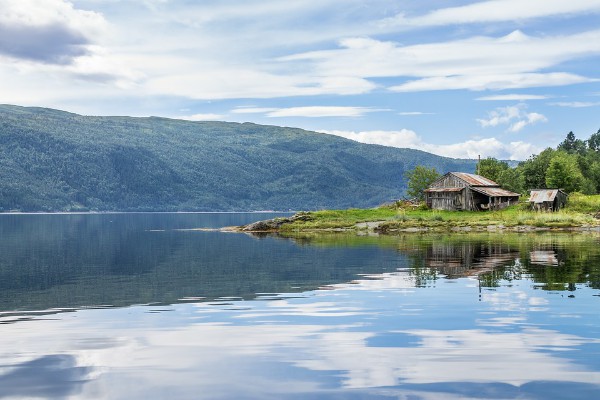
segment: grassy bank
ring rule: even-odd
[[[310,212],[308,220],[289,223],[281,225],[280,231],[285,232],[323,230],[372,230],[384,233],[413,229],[439,230],[440,231],[456,229],[516,229],[521,227],[536,228],[562,228],[600,226],[600,195],[589,196],[575,194],[570,196],[568,205],[565,209],[555,213],[535,212],[530,210],[528,203],[522,203],[500,211],[483,212],[430,210],[421,206],[417,207],[403,202],[371,209],[329,210]]]

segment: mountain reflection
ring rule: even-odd
[[[377,273],[396,269],[398,262],[396,254],[383,252],[376,248],[332,249],[325,250],[315,247],[301,247],[290,241],[283,241],[270,237],[258,240],[249,235],[189,230],[197,228],[245,224],[250,219],[261,219],[264,215],[177,214],[104,214],[100,215],[1,215],[0,221],[0,312],[48,310],[89,307],[122,306],[153,303],[166,304],[201,300],[210,301],[224,297],[252,299],[265,293],[296,293],[354,279],[360,273]]]
[[[600,347],[597,318],[600,248],[595,235],[496,235],[417,235],[366,237],[340,234],[254,237],[243,234],[181,230],[236,223],[235,218],[216,223],[210,216],[144,215],[87,215],[83,216],[35,216],[0,220],[0,331],[0,398],[60,398],[229,399],[233,398],[330,399],[339,398],[498,399],[593,398],[600,388]]]

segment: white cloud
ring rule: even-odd
[[[143,78],[143,74],[132,69],[125,58],[116,56],[102,43],[111,36],[112,27],[100,13],[76,8],[71,2],[63,0],[50,1],[38,0],[4,0],[0,9],[0,64],[12,70],[6,73],[20,82],[21,87],[28,87],[23,81],[34,82],[40,86],[54,85],[58,83],[62,85],[55,97],[67,97],[76,91],[78,81],[85,81],[102,85],[108,83],[112,84],[116,89],[132,88]],[[21,96],[15,90],[8,95]],[[1,81],[9,80],[0,76]],[[3,89],[7,91],[7,84]],[[38,89],[38,93],[44,90]]]
[[[522,73],[518,74],[478,75],[446,76],[441,76],[416,80],[399,85],[390,87],[390,90],[397,92],[413,92],[437,90],[453,90],[464,89],[477,91],[490,90],[510,89],[569,85],[595,81],[592,79],[569,73]]]
[[[299,107],[281,108],[267,113],[267,116],[272,117],[359,117],[371,112],[388,111],[386,110],[376,109],[365,107],[332,106],[307,106],[305,107]]]
[[[198,72],[190,73],[174,73],[148,80],[147,88],[153,94],[165,94],[182,96],[194,99],[225,99],[248,98],[269,98],[293,96],[310,96],[331,94],[344,95],[353,95],[367,93],[377,86],[363,78],[351,77],[317,77],[280,73],[265,72],[252,65],[246,68],[234,69],[223,68],[217,65],[197,66]]]
[[[197,113],[199,114],[195,114],[186,116],[179,116],[174,118],[179,119],[193,121],[204,121],[223,120],[226,116],[221,114],[207,113]]]
[[[502,37],[485,37],[481,36],[452,41],[404,46],[394,42],[377,40],[370,38],[350,38],[340,41],[338,49],[308,52],[280,58],[281,62],[305,63],[307,69],[313,68],[315,76],[351,76],[363,78],[394,77],[420,78],[390,87],[392,91],[405,92],[460,89],[478,90],[491,89],[503,89],[567,85],[593,81],[593,79],[567,72],[540,72],[572,59],[600,54],[600,29],[568,36],[554,36],[532,37],[517,31]]]
[[[232,113],[241,114],[266,113],[278,110],[277,108],[255,107],[239,107],[229,111]]]
[[[521,109],[517,106],[508,107],[500,108],[495,111],[489,112],[489,119],[485,120],[479,118],[478,121],[482,127],[494,127],[503,124],[507,124],[512,120],[520,118],[522,113]]]
[[[424,149],[423,147],[428,145],[423,143],[420,137],[413,130],[403,129],[399,131],[361,131],[357,132],[353,131],[329,130],[321,130],[318,132],[339,136],[359,142],[371,144],[376,144],[393,147],[404,148]]]
[[[311,118],[324,117],[360,117],[373,112],[391,111],[384,109],[378,109],[367,107],[339,106],[304,106],[300,107],[278,108],[245,107],[241,107],[231,110],[232,113],[243,114],[258,113],[262,113],[269,117],[307,117]]]
[[[381,24],[385,26],[394,26],[402,28],[475,23],[479,24],[490,22],[511,21],[545,17],[558,16],[563,17],[570,14],[577,14],[600,13],[600,0],[572,0],[568,1],[560,0],[492,0],[488,1],[478,2],[462,6],[439,9],[424,15],[415,17],[408,17],[404,14],[399,14],[394,17],[383,20]]]
[[[549,96],[543,95],[538,95],[516,94],[506,94],[502,95],[497,95],[485,96],[477,98],[476,100],[481,101],[516,101],[537,100],[541,100],[550,98]]]
[[[549,103],[550,105],[563,107],[576,108],[582,108],[589,107],[600,106],[600,102],[556,102],[554,103]]]
[[[168,1],[158,5],[151,1],[146,1],[155,15],[154,20],[163,22],[168,21],[169,28],[176,26],[197,34],[196,39],[204,44],[217,43],[216,49],[221,51],[226,44],[228,52],[223,53],[246,51],[256,54],[270,48],[292,48],[299,45],[303,47],[317,43],[323,43],[351,35],[366,35],[385,31],[374,22],[389,14],[387,9],[391,0],[371,0],[368,6],[361,0],[324,0],[320,1],[290,0],[230,0],[218,2]]]
[[[233,0],[225,2],[194,2],[169,0],[120,2],[116,0],[0,0],[0,65],[1,97],[12,103],[31,99],[41,105],[70,104],[76,112],[80,104],[101,114],[119,99],[128,98],[123,113],[156,113],[159,103],[172,101],[175,110],[188,100],[239,99],[250,104],[253,99],[341,95],[381,94],[383,82],[393,91],[405,93],[433,90],[496,90],[569,85],[594,81],[592,72],[568,70],[573,59],[587,60],[600,53],[600,29],[582,32],[586,25],[570,30],[540,24],[525,33],[517,30],[507,35],[494,33],[494,26],[472,27],[453,36],[441,37],[419,28],[409,37],[397,33],[420,26],[475,22],[481,18],[518,20],[524,18],[596,11],[600,0],[548,1],[519,0],[518,7],[506,7],[518,0],[486,1],[432,11],[431,4],[374,0],[367,5],[363,0],[324,0],[319,2],[266,0]],[[404,18],[405,25],[377,25],[383,18],[394,14],[401,9],[425,10]],[[272,117],[282,118],[286,111],[250,107],[231,110],[233,114],[272,113]],[[535,99],[530,95],[498,95],[486,99],[522,101]],[[403,116],[428,114],[410,109],[411,103],[405,103]],[[307,105],[304,98],[295,102],[281,102],[288,107]],[[19,55],[9,48],[17,40],[22,44]],[[46,32],[60,33],[59,41]],[[467,36],[476,31],[487,36]],[[47,97],[60,101],[44,103]],[[85,101],[95,97],[93,106]],[[171,110],[166,115],[178,114]]]
[[[392,87],[392,91],[405,92],[454,89],[482,90],[566,85],[593,81],[588,77],[566,72],[547,72],[567,61],[600,53],[600,30],[562,36],[542,35],[535,37],[516,31],[503,37],[479,36],[462,39],[410,45],[376,39],[369,36],[397,32],[399,28],[380,28],[374,23],[392,9],[389,1],[379,0],[368,7],[360,0],[310,2],[292,0],[283,5],[277,0],[234,1],[216,4],[167,1],[137,1],[148,5],[134,18],[118,13],[118,2],[83,1],[5,0],[17,13],[0,10],[0,25],[14,27],[25,24],[37,39],[47,38],[48,46],[36,46],[44,40],[30,40],[24,56],[46,64],[53,60],[54,69],[19,65],[25,79],[52,79],[61,72],[69,78],[131,89],[134,97],[169,96],[190,99],[226,99],[275,98],[292,96],[357,95],[373,92],[381,87],[373,78],[392,77],[407,80]],[[530,1],[514,9],[542,13],[567,13],[593,10],[597,1],[562,4],[553,0],[547,6],[534,8]],[[475,6],[490,9],[500,6],[500,2],[489,1],[473,5],[434,11],[420,18],[438,21],[455,19],[464,22]],[[38,27],[59,26],[65,40],[49,40]],[[339,41],[338,48],[294,54],[294,49],[319,49],[335,40]],[[0,35],[0,37],[27,39],[30,35]],[[105,12],[81,10],[82,4]],[[344,4],[344,15],[337,12]]]
[[[69,64],[76,58],[94,52],[89,46],[95,42],[97,37],[107,32],[108,25],[102,15],[95,12],[75,9],[71,2],[63,0],[48,1],[42,0],[3,0],[0,10],[0,54],[13,59],[52,64]]]
[[[490,127],[495,127],[501,125],[509,125],[508,132],[517,132],[521,130],[526,126],[540,122],[547,122],[547,118],[543,115],[535,112],[529,113],[525,112],[526,106],[523,104],[519,104],[514,106],[502,107],[488,113],[488,119],[477,119],[477,120],[483,128]]]
[[[403,129],[399,131],[359,131],[321,130],[320,132],[343,137],[363,143],[376,144],[393,147],[417,149],[439,155],[454,158],[466,158],[475,159],[479,156],[486,157],[494,157],[499,159],[524,160],[533,154],[539,153],[544,148],[533,144],[519,141],[504,143],[495,138],[487,138],[476,140],[468,140],[464,142],[451,144],[435,144],[427,143],[412,130]]]
[[[435,113],[414,111],[415,112],[399,112],[398,115],[405,116],[409,116],[428,115],[432,115]]]

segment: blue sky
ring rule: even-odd
[[[157,0],[0,0],[0,103],[58,108],[87,115],[159,116],[195,120],[218,120],[300,127],[369,143],[415,148],[452,157],[488,157],[524,159],[548,146],[556,146],[570,130],[583,140],[600,129],[600,0],[490,0],[486,1],[318,0],[226,0],[221,1]]]

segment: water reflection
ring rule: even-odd
[[[22,363],[14,367],[7,373],[0,375],[0,397],[37,398],[63,398],[80,393],[91,368],[77,366],[76,359],[73,355],[46,355]]]
[[[367,238],[363,237],[345,237],[337,235],[302,235],[289,238],[303,245],[311,245],[326,248],[330,247],[370,245],[395,250],[409,259],[407,267],[414,277],[416,286],[425,286],[433,284],[438,278],[451,279],[470,277],[477,277],[482,287],[496,287],[503,281],[531,279],[539,289],[562,291],[575,291],[579,283],[600,290],[600,238],[593,234],[549,233],[524,234],[508,233],[502,234],[491,233],[467,234],[409,235],[394,237]]]
[[[499,399],[596,398],[600,390],[600,317],[597,312],[600,269],[598,237],[591,235],[411,235],[381,238],[340,235],[314,235],[254,238],[246,235],[179,230],[213,224],[199,216],[193,221],[162,216],[137,221],[134,215],[78,217],[68,222],[33,218],[18,225],[0,227],[6,240],[0,248],[0,357],[0,398],[142,398],[153,399],[308,398]]]
[[[262,293],[300,292],[332,283],[352,280],[357,274],[365,271],[373,273],[396,269],[397,254],[380,252],[377,248],[359,249],[331,249],[327,251],[314,247],[301,248],[290,241],[281,241],[271,237],[259,239],[246,235],[188,230],[195,228],[242,224],[250,218],[259,219],[263,215],[226,216],[207,214],[117,214],[113,215],[38,215],[0,216],[0,312],[23,311],[157,303],[168,304],[202,298],[207,301],[228,297],[251,299]],[[364,264],[365,257],[373,260]]]
[[[599,340],[587,323],[578,325],[577,321],[555,322],[561,309],[581,318],[587,316],[561,298],[544,291],[541,295],[553,311],[543,314],[529,309],[530,300],[539,295],[521,281],[513,288],[503,287],[502,296],[485,297],[483,303],[469,300],[468,292],[476,291],[472,278],[443,281],[436,290],[404,286],[411,278],[406,270],[332,286],[332,290],[316,290],[294,299],[233,301],[230,306],[218,306],[202,303],[171,306],[173,312],[157,314],[147,319],[147,307],[80,311],[77,318],[64,318],[60,321],[36,321],[31,329],[18,329],[29,324],[7,326],[0,350],[4,360],[18,359],[17,372],[37,367],[35,372],[58,381],[52,384],[66,391],[65,381],[72,382],[83,398],[318,398],[478,398],[588,398],[600,390]],[[26,362],[28,355],[48,352],[69,354],[63,361],[44,355]],[[582,360],[577,357],[585,351],[591,359]],[[29,394],[8,391],[6,396]],[[39,365],[41,360],[46,360],[47,368]],[[511,301],[514,307],[503,307]],[[17,381],[3,380],[12,385]]]
[[[264,216],[225,214],[116,214],[110,215],[0,215],[0,322],[14,320],[16,311],[23,313],[16,319],[28,319],[28,312],[42,310],[51,313],[75,308],[157,303],[162,304],[195,301],[214,301],[226,297],[249,299],[260,297],[264,293],[295,293],[352,280],[358,276],[407,269],[411,278],[407,284],[416,287],[433,286],[436,280],[476,277],[483,288],[497,287],[504,281],[530,279],[542,290],[575,291],[579,283],[600,289],[600,248],[597,237],[589,235],[515,235],[482,234],[476,235],[412,235],[374,238],[343,235],[303,235],[286,238],[267,236],[257,238],[241,234],[195,231],[189,229],[239,224]]]

